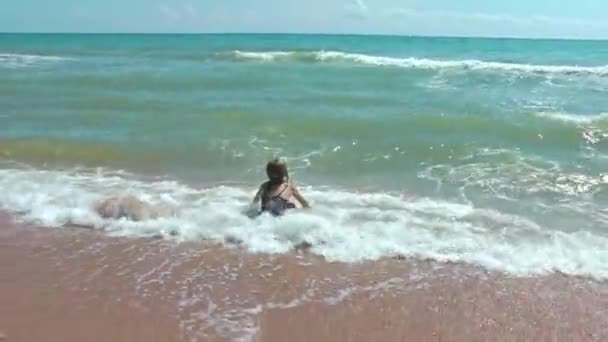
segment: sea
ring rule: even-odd
[[[0,208],[25,223],[59,231],[67,226],[86,226],[108,235],[129,238],[159,238],[179,242],[210,241],[228,246],[237,243],[246,253],[284,255],[306,241],[311,253],[331,263],[373,262],[394,257],[461,263],[517,277],[560,273],[603,280],[608,279],[608,41],[329,35],[228,34],[0,34]],[[313,209],[292,212],[280,218],[247,215],[253,195],[265,178],[264,165],[275,156],[286,159],[291,176]],[[92,208],[97,201],[126,192],[154,205],[177,209],[170,216],[140,221],[102,219]]]

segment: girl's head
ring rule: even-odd
[[[288,177],[288,173],[287,166],[285,162],[277,158],[269,162],[266,167],[266,172],[268,177],[271,182],[276,183],[282,183]]]

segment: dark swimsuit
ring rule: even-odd
[[[297,207],[293,203],[285,199],[281,196],[287,189],[289,185],[289,180],[283,190],[278,194],[268,199],[264,202],[262,207],[262,211],[266,211],[275,216],[282,216],[287,209],[294,209]],[[275,204],[270,208],[266,208],[266,204],[271,201]],[[268,184],[267,191],[269,190],[271,184]]]

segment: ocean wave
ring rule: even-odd
[[[266,51],[254,52],[237,50],[232,52],[233,56],[239,59],[247,59],[265,61],[297,60],[304,61],[320,62],[343,61],[366,65],[420,69],[459,69],[479,71],[497,71],[523,73],[538,74],[594,75],[604,76],[608,75],[608,65],[598,66],[556,65],[540,65],[498,62],[475,60],[439,60],[424,58],[379,56],[355,53],[349,53],[337,51]]]
[[[545,118],[549,119],[568,123],[583,124],[590,124],[608,121],[608,113],[604,113],[593,115],[582,115],[560,112],[539,112],[535,115],[541,118]]]
[[[71,59],[66,57],[24,54],[4,53],[0,53],[0,67],[17,68],[26,67],[42,63],[57,62],[68,60]]]
[[[272,61],[278,58],[290,57],[297,56],[296,52],[273,51],[271,52],[252,52],[240,51],[236,50],[238,51],[234,51],[234,55],[239,58],[248,59],[255,59],[267,61]]]
[[[513,203],[529,203],[525,206],[553,207],[563,214],[567,212],[578,212],[578,207],[585,206],[590,210],[602,208],[601,204],[593,202],[593,195],[599,194],[605,191],[606,178],[598,175],[567,171],[561,167],[559,162],[532,155],[526,154],[516,150],[482,148],[474,153],[459,159],[458,164],[435,164],[418,173],[419,178],[434,182],[438,188],[449,185],[457,187],[466,199],[468,194],[474,196],[483,196],[487,200],[498,199],[507,200]],[[589,216],[584,224],[579,224],[578,228],[593,230],[594,226],[602,225],[607,223],[600,218],[593,216],[593,211],[588,211]],[[469,191],[474,189],[483,191]]]
[[[0,170],[0,208],[19,214],[23,221],[49,227],[59,227],[69,224],[82,225],[104,230],[110,234],[124,236],[159,236],[185,240],[208,239],[227,242],[238,242],[251,252],[285,253],[304,241],[312,245],[311,251],[330,260],[350,262],[400,256],[470,263],[515,274],[540,274],[559,270],[568,274],[608,278],[607,238],[590,232],[565,232],[546,229],[528,218],[472,205],[430,198],[406,199],[396,194],[378,193],[358,193],[335,189],[309,187],[302,189],[315,207],[311,210],[293,212],[280,219],[263,216],[253,219],[245,215],[254,189],[222,185],[199,189],[171,180],[143,181],[127,173],[41,170],[36,169],[8,168]],[[136,222],[123,219],[117,220],[102,219],[93,209],[96,202],[116,193],[124,193],[126,188],[132,194],[156,207],[171,207],[173,215]]]

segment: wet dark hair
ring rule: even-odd
[[[285,179],[289,177],[286,163],[277,158],[267,163],[266,169],[266,173],[269,179],[273,183],[282,183]]]

